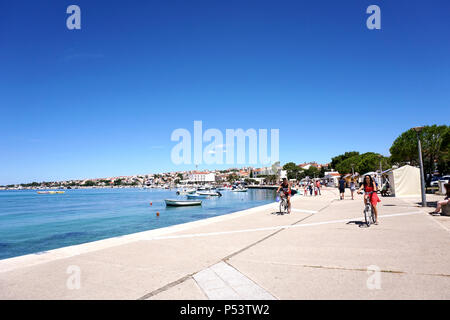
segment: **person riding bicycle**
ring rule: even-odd
[[[290,213],[291,209],[291,205],[290,201],[291,195],[291,188],[287,178],[283,178],[283,180],[279,187],[278,186],[277,193],[279,193],[281,189],[282,192],[280,194],[281,197],[286,197],[288,205],[288,213]]]
[[[365,175],[363,183],[357,192],[360,194],[363,189],[366,194],[364,196],[364,204],[367,204],[367,200],[370,199],[370,203],[372,204],[375,216],[375,223],[377,226],[378,222],[378,218],[377,203],[382,201],[378,198],[377,191],[377,187],[375,183],[370,175]]]

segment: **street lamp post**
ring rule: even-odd
[[[418,146],[419,160],[420,165],[421,185],[421,189],[422,203],[422,207],[426,207],[427,206],[425,190],[425,180],[424,173],[422,156],[421,143],[420,139],[419,134],[422,130],[425,127],[416,127],[412,128],[416,133],[418,142]]]
[[[379,177],[380,189],[382,186],[382,155],[379,155],[380,161],[380,173]]]

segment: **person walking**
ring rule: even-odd
[[[321,195],[321,189],[320,191],[321,184],[319,180],[317,180],[316,183],[317,190],[319,195]]]
[[[352,178],[350,182],[350,187],[352,200],[354,200],[354,192],[356,188],[355,185],[355,180]]]
[[[344,176],[341,176],[340,180],[339,181],[339,188],[340,196],[340,200],[344,200],[344,196],[345,190],[346,180],[345,182]]]

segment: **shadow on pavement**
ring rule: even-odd
[[[366,228],[368,227],[366,223],[362,221],[350,221],[346,223],[347,225],[350,224],[354,224],[360,227],[361,228]]]

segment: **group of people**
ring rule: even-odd
[[[313,196],[321,195],[321,184],[319,180],[315,181],[311,180],[310,181],[303,184],[304,185],[299,185],[299,187],[302,187],[304,191],[304,196],[307,196],[309,192],[310,197],[311,196],[315,195]]]
[[[288,178],[283,178],[281,183],[277,190],[277,195],[279,192],[281,197],[285,197],[287,198],[288,206],[288,213],[290,213],[291,205],[290,200],[292,195],[296,194],[297,190],[291,188],[291,185],[287,179]],[[309,182],[302,184],[298,184],[297,187],[300,188],[304,187],[304,195],[307,196],[308,192],[312,196],[314,192],[314,196],[321,195],[321,184],[319,180],[313,181],[315,180],[310,180]]]
[[[347,185],[347,182],[343,176],[342,175],[339,181],[339,184],[340,200],[344,200],[345,189]],[[348,182],[351,191],[351,195],[353,201],[354,199],[354,193],[356,189],[356,180],[353,178],[352,178],[349,183]]]
[[[377,184],[370,175],[366,175],[364,178],[362,183],[357,191],[358,195],[364,193],[364,204],[371,203],[375,214],[375,224],[378,225],[378,213],[377,206],[378,202],[381,202],[377,194],[378,188]],[[295,194],[297,191],[292,189],[288,179],[284,177],[281,183],[277,190],[277,195],[279,192],[281,197],[286,197],[288,204],[288,214],[291,210],[291,195]],[[314,190],[314,195],[321,195],[320,190],[321,186],[320,181],[314,181],[312,180],[303,185],[304,191],[304,195],[306,196],[308,192],[312,195]],[[444,200],[438,202],[436,210],[429,214],[438,214],[442,207],[446,205],[450,205],[450,184],[446,184],[446,196]],[[340,201],[344,199],[345,190],[347,183],[344,177],[342,176],[339,182]],[[356,181],[353,179],[348,183],[351,191],[352,200],[354,200],[354,193],[356,190]]]
[[[381,201],[377,194],[378,189],[377,185],[370,175],[365,175],[363,182],[358,189],[357,193],[364,193],[364,204],[366,204],[369,200],[373,207],[375,216],[375,224],[378,224],[378,216],[377,203]],[[288,214],[291,210],[291,195],[295,194],[296,190],[291,189],[291,185],[287,179],[288,178],[283,178],[281,183],[277,190],[277,194],[279,193],[281,197],[286,197],[288,204]],[[304,195],[307,195],[307,191],[309,191],[311,196],[313,189],[315,195],[320,194],[320,190],[321,186],[320,181],[314,181],[310,180],[304,187]],[[339,187],[341,195],[341,200],[343,200],[345,190],[346,182],[342,176],[339,182]],[[350,183],[350,187],[352,194],[352,199],[354,199],[353,195],[356,188],[356,181],[351,179]]]

